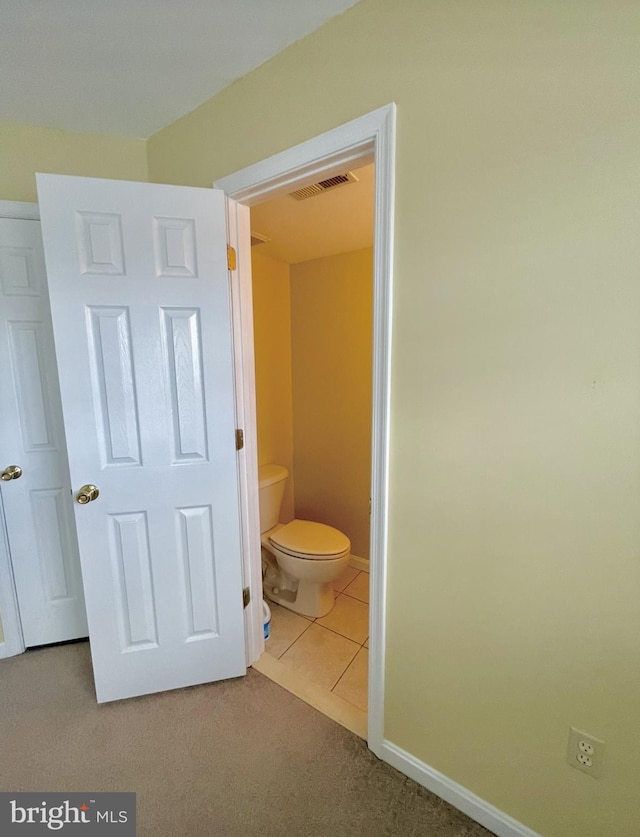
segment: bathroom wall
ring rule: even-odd
[[[294,473],[293,450],[292,383],[290,282],[289,265],[260,254],[259,246],[252,249],[252,273],[256,390],[256,399],[259,466],[270,462],[284,465],[289,471],[289,479],[286,486],[281,513],[281,522],[287,522],[294,518]]]
[[[37,198],[35,178],[36,172],[145,181],[147,177],[146,143],[139,139],[78,133],[43,127],[0,122],[0,200],[35,202]]]
[[[201,186],[392,101],[397,104],[397,129],[387,606],[384,735],[390,741],[546,837],[624,837],[637,833],[640,678],[640,513],[640,340],[639,223],[640,75],[638,71],[640,4],[621,0],[363,0],[148,140],[151,179]],[[597,781],[569,767],[564,756],[570,723],[606,740],[606,770]]]
[[[369,559],[369,514],[371,446],[372,312],[372,249],[366,249],[290,265],[291,293],[294,463],[296,516],[330,524],[345,532],[351,541],[352,554]]]

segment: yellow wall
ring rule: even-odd
[[[296,264],[290,267],[291,289],[294,467],[296,517],[327,523],[345,532],[351,541],[352,554],[369,559],[369,509],[371,454],[372,304],[372,250],[367,249]]]
[[[281,522],[287,522],[294,517],[294,491],[291,334],[290,276],[288,264],[262,255],[254,248],[252,252],[252,274],[256,391],[256,400],[259,465],[270,463],[284,465],[289,471],[280,517]]]
[[[55,173],[73,175],[147,181],[146,145],[144,140],[87,134],[82,134],[54,129],[0,122],[0,200],[36,202],[35,172]]]
[[[368,249],[289,266],[264,255],[255,247],[252,254],[256,391],[259,465],[271,462],[285,465],[290,473],[280,518],[284,523],[295,516],[335,525],[351,538],[353,555],[369,558],[369,521],[371,421],[372,252]]]
[[[151,179],[202,185],[394,100],[398,111],[385,719],[385,737],[546,837],[630,836],[637,828],[640,679],[640,479],[640,284],[638,278],[640,79],[637,69],[640,5],[619,0],[402,0],[364,0],[148,141]],[[564,763],[570,723],[607,741],[603,778],[594,781]]]

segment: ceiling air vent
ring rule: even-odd
[[[290,193],[290,196],[298,200],[304,200],[327,191],[352,182],[357,182],[358,178],[351,172],[334,176],[302,188]]]

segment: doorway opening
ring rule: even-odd
[[[370,554],[369,650],[367,740],[370,749],[378,755],[383,751],[383,736],[386,560],[388,497],[389,419],[392,276],[395,127],[395,105],[391,104],[215,182],[231,199],[228,222],[230,236],[238,255],[238,277],[232,288],[235,354],[238,366],[236,376],[237,418],[244,430],[246,446],[240,461],[240,489],[242,497],[245,584],[251,589],[251,605],[246,609],[247,664],[256,664],[264,650],[262,611],[262,572],[259,530],[258,483],[258,449],[256,420],[251,261],[249,208],[276,197],[371,163],[375,163],[373,269],[373,345]]]
[[[369,164],[315,186],[277,197],[251,208],[253,306],[259,477],[270,473],[274,465],[284,466],[288,475],[278,523],[286,524],[295,519],[327,525],[350,540],[349,566],[334,569],[332,608],[326,613],[298,607],[298,592],[290,610],[287,597],[274,594],[269,579],[278,584],[284,579],[294,587],[298,582],[282,575],[268,548],[262,552],[265,595],[271,609],[270,635],[259,663],[296,693],[298,678],[305,694],[313,693],[314,704],[366,739],[369,619],[369,513],[371,464],[374,163]],[[303,571],[308,573],[308,562],[325,573],[326,562],[307,559]]]

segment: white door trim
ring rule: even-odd
[[[371,576],[368,734],[369,748],[380,757],[383,748],[387,543],[390,374],[392,299],[395,162],[395,104],[390,104],[219,180],[213,184],[239,203],[249,206],[338,173],[351,166],[375,162],[374,295],[373,404],[371,549],[370,568]],[[244,479],[252,498],[243,521],[243,540],[246,544],[259,529],[258,514],[257,479],[246,470],[257,462],[257,439],[255,405],[250,396],[248,382],[253,379],[253,337],[250,317],[236,319],[242,332],[235,335],[236,346],[247,380],[237,395],[244,421],[246,454],[239,467],[245,468]],[[256,617],[263,598],[259,542],[245,559],[246,578],[252,590],[251,622],[247,621],[249,665],[255,660],[264,646],[261,636],[261,619]],[[250,300],[251,286],[249,239],[245,231],[237,237],[239,293]]]
[[[38,204],[34,203],[21,202],[0,200],[0,218],[6,218],[28,220],[39,220],[40,217]]]
[[[261,571],[256,573],[260,560],[260,538],[259,525],[251,525],[259,520],[258,494],[251,487],[257,485],[258,475],[257,444],[247,444],[246,439],[256,425],[255,374],[253,335],[253,314],[250,231],[250,211],[247,205],[227,200],[227,230],[230,244],[236,249],[236,271],[232,272],[231,291],[232,320],[235,374],[236,427],[245,431],[245,445],[238,453],[238,469],[240,501],[243,588],[249,587],[251,597],[250,604],[245,610],[245,650],[247,666],[251,665],[264,651]]]
[[[0,658],[16,655],[24,652],[25,648],[23,638],[11,561],[4,519],[4,512],[0,501],[0,617],[5,638],[0,643]],[[37,204],[31,203],[0,200],[0,217],[7,218],[29,220],[39,220],[39,212]]]

